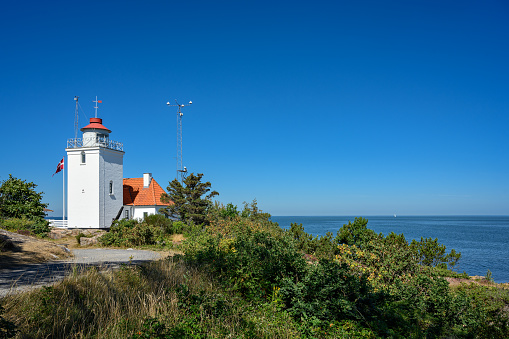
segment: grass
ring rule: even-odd
[[[188,266],[179,256],[145,264],[141,266],[125,266],[115,271],[101,272],[95,268],[82,269],[75,267],[74,272],[63,281],[52,286],[20,294],[7,296],[0,302],[5,310],[4,317],[7,321],[16,324],[19,338],[127,338],[192,337],[223,338],[228,336],[238,338],[256,337],[277,338],[288,338],[297,336],[297,331],[290,318],[283,312],[278,311],[275,306],[269,304],[253,305],[230,293],[224,291],[207,275],[195,268]]]

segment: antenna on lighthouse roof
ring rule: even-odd
[[[102,100],[97,100],[97,96],[96,95],[96,100],[92,102],[96,103],[95,107],[94,105],[95,111],[95,118],[97,118],[97,115],[98,103],[102,103]]]
[[[182,153],[182,120],[183,114],[180,109],[186,105],[182,104],[179,104],[175,98],[175,104],[171,104],[168,100],[167,105],[169,106],[178,107],[177,114],[177,145],[176,168],[176,172],[177,174],[176,179],[182,183],[186,177],[187,173],[187,168],[183,166]],[[188,105],[192,105],[192,101],[189,101]]]
[[[78,131],[78,104],[79,106],[78,102],[79,96],[75,96],[74,99],[76,103],[75,116],[75,140],[77,139]]]

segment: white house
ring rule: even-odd
[[[169,203],[161,202],[161,196],[165,192],[161,186],[153,179],[151,173],[144,173],[142,178],[123,178],[123,210],[120,219],[142,219],[149,215],[158,213],[159,209],[166,207],[171,204]]]

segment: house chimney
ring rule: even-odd
[[[150,173],[144,173],[143,176],[143,184],[144,188],[148,188],[150,185],[152,177],[152,174]]]

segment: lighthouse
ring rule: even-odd
[[[123,158],[124,152],[122,143],[110,140],[109,136],[111,131],[103,125],[103,120],[96,117],[90,119],[90,123],[81,129],[82,138],[67,139],[67,188],[68,228],[109,228],[114,220],[119,217],[123,206]]]

